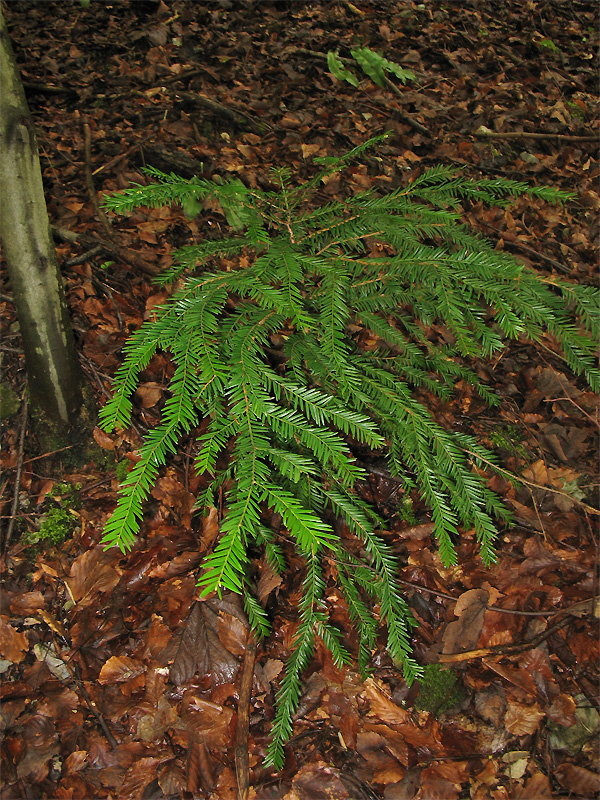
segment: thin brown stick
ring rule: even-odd
[[[104,717],[97,707],[95,703],[91,698],[81,678],[81,674],[78,665],[74,663],[73,668],[74,679],[73,684],[79,690],[85,701],[88,708],[100,725],[110,745],[113,750],[118,747],[118,742],[110,730]]]
[[[102,225],[109,239],[114,242],[114,232],[104,211],[99,206],[97,194],[93,181],[91,159],[91,130],[88,123],[84,122],[83,126],[84,138],[85,174],[86,185],[88,190],[88,194],[96,216]]]
[[[246,647],[240,683],[235,743],[235,762],[238,791],[238,800],[247,800],[249,791],[249,753],[248,749],[249,719],[253,679],[257,645],[256,637],[250,628],[247,637]]]
[[[112,166],[128,156],[131,153],[140,148],[150,140],[154,138],[156,134],[153,132],[131,146],[120,154],[116,156],[92,172],[92,176],[96,175]]]
[[[488,228],[493,230],[501,236],[504,243],[510,247],[532,255],[536,258],[550,264],[558,270],[566,274],[570,274],[572,270],[559,262],[522,243],[518,238],[507,232],[504,232],[484,220],[479,220]]]
[[[569,614],[573,616],[578,616],[578,612],[587,613],[595,607],[592,605],[600,600],[597,596],[590,599],[577,602],[565,608],[560,608],[549,611],[524,611],[517,609],[508,609],[493,605],[486,605],[485,610],[510,615],[521,616],[544,617],[553,617],[562,614]],[[428,588],[407,580],[396,578],[396,581],[400,584],[421,592],[443,598],[453,602],[457,602],[459,598],[444,592]]]
[[[520,483],[568,498],[572,502],[582,507],[589,513],[593,515],[600,516],[600,510],[595,508],[564,491],[560,490],[528,480],[502,467],[467,449],[463,451],[473,457],[473,458],[486,464],[496,471],[506,474],[516,481]]]
[[[135,253],[127,248],[123,247],[112,242],[108,242],[97,237],[91,235],[73,232],[65,229],[52,226],[52,234],[56,239],[73,243],[77,242],[87,246],[101,246],[105,252],[146,274],[152,276],[159,274],[160,269],[156,266],[147,262]]]
[[[257,133],[264,133],[271,127],[264,122],[259,122],[249,115],[239,110],[230,108],[201,94],[193,92],[183,91],[175,94],[190,104],[203,107],[222,117],[229,119],[241,128],[249,128]]]
[[[8,549],[12,537],[16,516],[16,512],[19,500],[19,493],[24,455],[24,444],[27,425],[28,409],[28,400],[26,395],[24,395],[22,412],[21,417],[21,426],[18,451],[13,499],[11,509],[11,515],[6,533],[4,544],[4,548]]]
[[[492,656],[497,657],[516,654],[533,649],[548,638],[555,632],[564,627],[569,622],[568,618],[561,620],[528,641],[511,645],[503,645],[467,651],[461,653],[447,654],[441,654],[439,657],[439,663],[455,663],[473,659]]]
[[[416,131],[422,134],[430,137],[433,135],[430,130],[400,109],[395,109],[394,114]],[[405,101],[403,95],[399,88],[386,76],[384,76],[386,86],[403,101]]]
[[[600,136],[596,135],[570,135],[550,133],[535,133],[522,131],[499,133],[489,130],[485,126],[481,126],[475,133],[476,136],[484,138],[503,139],[511,140],[518,139],[547,140],[555,140],[569,142],[597,142]]]

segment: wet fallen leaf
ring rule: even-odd
[[[473,649],[476,645],[483,626],[485,612],[489,599],[489,593],[485,588],[467,590],[459,597],[453,613],[458,617],[456,621],[449,623],[443,635],[443,654],[451,654]]]
[[[197,671],[202,675],[210,674],[215,684],[226,683],[231,681],[239,669],[239,662],[222,644],[218,635],[218,616],[209,606],[210,601],[196,602],[186,623],[175,659],[170,669],[170,679],[178,686],[190,680]]]

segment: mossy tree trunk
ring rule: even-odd
[[[31,403],[54,423],[71,426],[78,418],[82,402],[82,376],[76,353],[57,256],[52,240],[46,206],[34,126],[27,103],[2,12],[0,7],[0,189],[1,201],[0,222],[4,249],[23,342]]]

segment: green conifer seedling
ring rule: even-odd
[[[390,471],[418,490],[430,509],[443,563],[453,564],[459,528],[474,529],[485,564],[494,562],[495,519],[507,520],[507,511],[480,473],[495,458],[471,436],[443,428],[414,393],[416,387],[447,398],[458,380],[467,381],[491,405],[500,401],[471,368],[475,359],[489,358],[517,336],[537,341],[547,332],[557,339],[571,369],[599,388],[594,359],[599,297],[595,289],[539,275],[472,233],[461,219],[461,203],[465,200],[501,205],[521,195],[562,203],[569,194],[505,179],[470,180],[448,166],[429,168],[410,183],[386,194],[369,189],[320,206],[309,203],[325,178],[345,167],[383,137],[376,137],[339,158],[317,159],[323,169],[304,184],[294,185],[288,168],[275,171],[273,191],[248,188],[238,179],[221,183],[198,177],[186,180],[148,168],[153,184],[134,187],[106,199],[106,207],[122,214],[136,208],[179,204],[195,213],[207,199],[219,203],[232,229],[232,237],[183,247],[160,280],[163,285],[180,278],[180,287],[126,343],[124,359],[114,378],[115,394],[100,413],[106,431],[129,425],[138,377],[157,350],[170,352],[175,368],[160,424],[149,431],[138,461],[121,485],[117,507],[106,525],[103,542],[127,550],[134,544],[146,499],[166,459],[204,419],[195,468],[212,479],[198,502],[205,508],[218,488],[226,489],[226,509],[217,546],[205,560],[199,583],[207,594],[227,590],[243,594],[250,622],[259,635],[269,630],[269,620],[248,586],[248,547],[260,546],[277,572],[286,568],[277,536],[265,523],[267,509],[278,513],[306,566],[298,629],[280,688],[268,760],[280,767],[301,690],[301,679],[318,637],[340,665],[351,660],[338,630],[330,621],[324,599],[323,561],[335,564],[336,577],[359,636],[358,665],[366,670],[381,622],[387,630],[387,650],[410,682],[421,672],[411,655],[412,616],[401,594],[394,551],[379,533],[384,524],[353,489],[366,474],[353,457],[353,447],[385,449]],[[341,518],[361,546],[349,550],[331,525],[332,518]],[[434,342],[427,334],[431,325],[444,326],[448,336]],[[378,346],[365,348],[354,334],[363,329]],[[245,258],[232,270],[232,257],[244,253]]]

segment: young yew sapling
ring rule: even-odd
[[[599,381],[593,358],[598,330],[598,291],[537,274],[471,232],[461,219],[462,200],[501,205],[520,194],[559,203],[569,194],[510,180],[470,180],[452,168],[440,166],[425,171],[409,184],[385,194],[371,189],[318,207],[308,205],[324,179],[340,170],[386,136],[373,138],[340,158],[316,159],[324,169],[305,183],[294,186],[288,168],[274,171],[275,191],[252,190],[236,179],[221,183],[197,177],[187,180],[148,168],[154,183],[129,189],[106,199],[106,207],[122,214],[140,206],[182,205],[188,215],[200,213],[204,202],[219,203],[234,233],[230,238],[183,247],[159,282],[180,281],[180,287],[129,340],[114,382],[115,394],[100,413],[105,430],[128,426],[138,377],[157,350],[170,352],[175,368],[160,424],[149,431],[138,461],[120,488],[118,505],[106,525],[103,543],[129,550],[139,529],[143,505],[168,455],[205,419],[194,468],[212,479],[197,507],[208,506],[216,489],[225,490],[226,510],[215,550],[205,558],[199,584],[206,594],[228,590],[242,594],[252,627],[261,635],[269,630],[268,617],[253,595],[247,577],[248,547],[258,545],[276,572],[286,569],[277,535],[265,523],[267,509],[278,513],[306,566],[297,633],[278,696],[268,761],[280,767],[301,690],[301,679],[318,636],[339,665],[351,660],[338,629],[330,623],[324,598],[323,562],[331,562],[359,637],[358,665],[365,673],[381,622],[387,627],[387,649],[409,682],[421,673],[410,648],[411,627],[415,624],[401,593],[394,551],[378,532],[385,524],[353,489],[366,474],[353,457],[353,447],[385,449],[390,471],[418,490],[430,509],[442,561],[455,563],[455,541],[460,529],[474,529],[485,563],[494,562],[495,519],[507,521],[508,512],[480,474],[495,458],[474,437],[442,427],[413,392],[416,386],[445,399],[459,380],[468,382],[491,406],[500,402],[469,364],[499,352],[510,338],[540,339],[546,331],[558,339],[568,365],[598,389]],[[348,549],[330,522],[339,517],[362,546]],[[442,342],[427,337],[433,323],[449,332]],[[361,330],[367,331],[376,348],[362,346]],[[238,268],[231,268],[232,258],[241,255]]]

